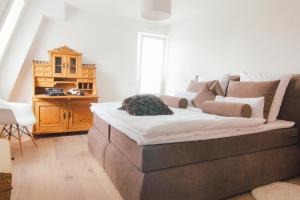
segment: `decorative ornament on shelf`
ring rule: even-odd
[[[171,14],[172,6],[172,0],[142,0],[142,17],[147,20],[152,20],[156,21],[165,20],[169,18],[170,18]]]

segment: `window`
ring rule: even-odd
[[[24,5],[24,0],[14,0],[12,4],[9,8],[8,14],[7,15],[4,21],[0,31],[0,60],[7,45],[11,35],[12,35],[14,28],[21,13],[22,9]]]
[[[163,92],[164,86],[165,66],[165,62],[167,42],[167,36],[149,34],[145,33],[139,33],[138,36],[138,93],[145,93],[158,94]]]

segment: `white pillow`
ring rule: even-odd
[[[271,122],[276,120],[278,116],[282,103],[286,90],[291,78],[292,78],[292,75],[280,75],[276,74],[260,73],[253,73],[241,72],[240,75],[240,81],[245,82],[265,81],[269,81],[280,80],[280,82],[277,89],[272,103],[267,121]]]
[[[222,89],[223,89],[224,93],[225,93],[226,90],[230,79],[230,74],[200,74],[202,75],[198,75],[198,80],[199,82],[206,81],[218,80]]]
[[[193,107],[192,100],[195,98],[198,93],[194,92],[184,91],[175,91],[173,95],[173,96],[182,98],[186,98],[188,101],[188,105],[189,107]]]
[[[215,101],[220,102],[227,102],[240,103],[249,104],[252,110],[251,117],[252,118],[264,118],[264,97],[252,98],[248,98],[230,97],[216,96]]]

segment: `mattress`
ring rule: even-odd
[[[284,128],[289,128],[294,126],[294,122],[282,121],[277,121],[273,123],[265,124],[265,119],[257,118],[226,117],[202,113],[200,109],[194,108],[183,109],[171,108],[174,112],[174,115],[148,116],[131,116],[125,111],[117,109],[122,104],[118,102],[116,103],[101,103],[93,104],[91,108],[92,112],[115,128],[123,133],[133,140],[139,145],[146,145],[174,143],[203,140],[214,139],[255,133]]]
[[[237,135],[229,137],[184,142],[152,145],[139,145],[125,134],[94,114],[94,126],[89,132],[89,144],[92,154],[97,157],[102,166],[104,166],[103,160],[106,148],[109,144],[114,146],[119,152],[137,168],[142,171],[146,172],[180,166],[230,157],[276,148],[298,144],[298,133],[296,128],[290,128],[271,130],[257,133]]]

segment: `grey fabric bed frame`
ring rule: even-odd
[[[186,142],[170,144],[139,146],[131,139],[95,115],[94,120],[94,126],[89,130],[88,141],[90,151],[103,167],[110,178],[125,200],[210,200],[227,198],[240,193],[246,192],[255,187],[300,175],[300,159],[299,132],[297,128],[300,124],[300,75],[295,75],[289,84],[280,113],[279,118],[296,122],[296,127],[240,136],[191,142]]]

